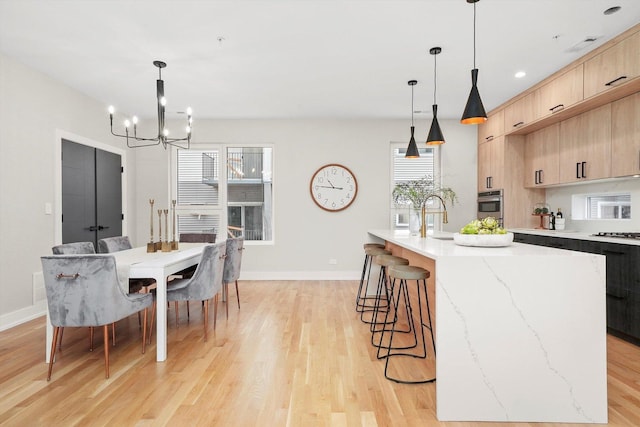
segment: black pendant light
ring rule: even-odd
[[[437,104],[436,99],[437,77],[437,62],[436,64],[437,55],[441,53],[442,49],[439,47],[434,47],[429,50],[430,54],[434,55],[434,102],[432,107],[433,111],[433,118],[431,126],[428,135],[426,143],[428,145],[440,145],[445,143],[444,137],[441,130],[437,117]]]
[[[414,87],[417,83],[417,80],[411,80],[407,82],[411,87],[411,95],[412,93],[411,100],[412,100],[411,105],[411,135],[409,143],[405,156],[407,158],[416,158],[420,157],[419,151],[414,137],[414,129],[415,129],[413,121],[414,105],[413,107],[414,93]]]
[[[477,84],[478,69],[476,67],[476,3],[480,0],[465,0],[469,3],[473,3],[474,7],[474,67],[471,73],[472,77],[472,88],[463,114],[461,120],[461,124],[478,124],[486,122],[487,116],[478,91]]]

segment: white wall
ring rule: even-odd
[[[546,203],[549,204],[551,211],[556,212],[558,207],[562,210],[566,219],[565,222],[565,230],[585,232],[612,232],[616,231],[631,232],[636,232],[640,231],[640,179],[634,178],[628,178],[626,179],[616,179],[603,182],[567,186],[555,188],[550,188],[546,190]],[[618,193],[621,192],[629,192],[631,195],[631,219],[627,220],[574,220],[571,208],[571,199],[573,195],[596,194]]]
[[[122,148],[123,144],[110,135],[108,129],[108,117],[105,106],[65,85],[27,67],[0,53],[0,288],[0,329],[17,321],[42,313],[42,301],[34,303],[32,274],[41,270],[40,256],[51,253],[51,248],[56,242],[54,236],[54,215],[45,215],[45,203],[51,203],[55,213],[54,181],[54,165],[61,160],[54,157],[54,151],[57,129],[98,142]],[[129,213],[135,216],[135,173],[129,173],[129,180],[127,189]],[[135,154],[131,154],[125,167],[134,164]],[[132,220],[129,225],[129,232],[135,232],[135,224]]]
[[[409,135],[409,120],[202,120],[195,117],[194,140],[203,143],[255,144],[265,143],[274,144],[275,245],[247,245],[243,258],[243,278],[359,278],[362,260],[362,243],[368,239],[367,229],[388,228],[390,199],[390,141],[404,141]],[[442,173],[444,184],[457,191],[459,202],[449,209],[449,223],[444,230],[455,231],[475,217],[477,145],[475,126],[461,126],[457,121],[440,120],[447,142],[442,148]],[[335,213],[324,212],[315,205],[309,196],[309,179],[318,168],[327,163],[340,163],[350,168],[356,176],[359,186],[357,198],[348,209]],[[160,148],[140,149],[137,157],[138,227],[137,242],[144,242],[148,237],[148,199],[153,198],[167,206],[168,196],[167,153]],[[428,121],[416,125],[416,134],[426,137]],[[329,265],[329,258],[337,259],[337,265]]]

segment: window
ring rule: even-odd
[[[437,176],[438,160],[438,155],[437,148],[433,147],[423,148],[419,148],[420,158],[405,158],[406,144],[392,143],[392,163],[391,167],[392,173],[391,187],[390,194],[397,184],[426,177],[432,177]],[[390,225],[392,229],[401,230],[409,230],[412,222],[417,219],[411,217],[411,204],[396,205],[390,196],[391,204],[391,212]],[[434,221],[434,215],[427,215],[427,229],[434,230],[434,223],[439,224],[439,221]],[[429,204],[434,203],[429,200]]]
[[[173,193],[177,203],[176,208],[178,233],[193,232],[213,232],[220,236],[244,236],[246,241],[273,241],[273,225],[272,147],[235,147],[213,146],[209,149],[173,150],[172,159],[176,178],[174,184]],[[226,169],[220,166],[226,164]]]
[[[227,152],[227,200],[228,224],[232,233],[240,232],[244,235],[246,240],[269,241],[273,240],[272,231],[272,203],[272,149],[268,147],[228,147]]]
[[[631,200],[630,193],[623,193],[621,194],[598,194],[576,195],[572,196],[572,219],[585,219],[589,220],[600,219],[631,219]]]

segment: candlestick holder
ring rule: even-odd
[[[156,252],[156,244],[154,243],[153,232],[153,211],[154,199],[149,199],[150,207],[150,240],[148,244],[147,242],[147,252],[150,253]]]
[[[170,252],[171,250],[171,244],[168,239],[168,209],[164,209],[163,212],[164,212],[165,222],[165,238],[162,242],[161,248],[162,252]]]
[[[158,215],[159,227],[158,226],[159,232],[159,238],[158,242],[155,243],[155,247],[156,251],[161,251],[162,249],[162,209],[158,209],[157,211]]]
[[[172,200],[172,234],[173,238],[171,242],[171,249],[174,250],[178,250],[179,248],[178,242],[176,239],[176,200]]]

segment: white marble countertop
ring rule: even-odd
[[[543,236],[565,238],[581,240],[595,241],[600,242],[633,245],[640,245],[640,240],[620,238],[610,238],[598,236],[593,236],[594,233],[590,232],[583,232],[563,230],[530,229],[522,228],[515,228],[513,229],[509,229],[510,232]]]
[[[454,256],[476,256],[480,257],[501,256],[513,256],[517,257],[528,256],[581,256],[590,255],[585,253],[520,243],[513,243],[509,246],[503,247],[478,247],[458,246],[452,239],[453,233],[447,233],[441,232],[429,235],[425,239],[418,236],[411,236],[407,231],[381,230],[368,230],[369,234],[378,238],[395,244],[432,259]]]

